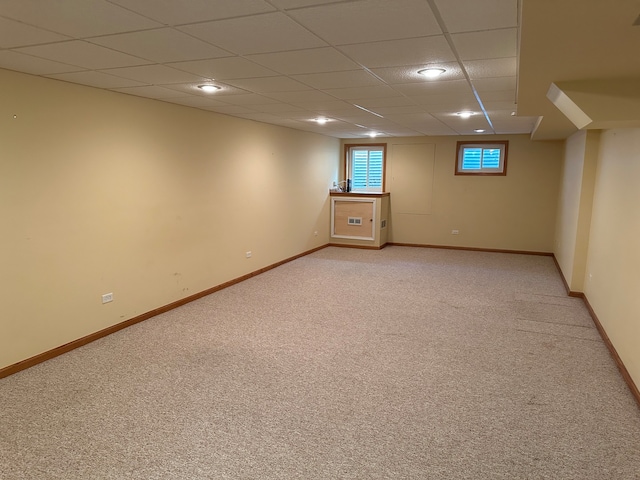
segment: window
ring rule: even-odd
[[[382,192],[384,188],[384,171],[386,152],[386,144],[369,144],[365,145],[345,145],[346,157],[346,178],[351,180],[351,190],[355,192]]]
[[[506,175],[508,147],[508,141],[486,141],[467,142],[459,141],[457,144],[457,153],[455,175]]]

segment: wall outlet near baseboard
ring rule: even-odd
[[[246,258],[251,258],[252,254],[252,252],[251,251],[247,251],[245,254]]]
[[[104,304],[109,303],[113,301],[113,293],[106,293],[108,294],[103,294],[101,298],[102,298],[102,304]]]
[[[455,229],[451,231],[452,236],[453,235],[457,235],[459,234],[459,230]]]

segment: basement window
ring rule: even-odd
[[[502,176],[506,175],[507,160],[508,152],[508,141],[458,141],[457,147],[455,175],[467,175]]]
[[[345,145],[346,167],[346,178],[351,179],[351,191],[356,192],[382,192],[384,188],[384,172],[386,152],[386,144],[368,144],[364,145]]]

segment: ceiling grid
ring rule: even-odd
[[[43,0],[4,0],[0,5],[0,67],[45,77],[342,138],[364,137],[375,131],[381,136],[468,135],[480,130],[496,134],[531,133],[538,117],[514,117],[517,71],[518,0],[272,0],[66,0],[60,3]],[[429,80],[416,72],[431,66],[446,70],[438,79]],[[210,83],[221,88],[213,93],[206,93],[197,86]],[[474,114],[465,120],[456,113],[467,110]],[[320,116],[329,120],[324,126],[312,121]]]

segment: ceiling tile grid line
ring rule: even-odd
[[[154,0],[67,0],[63,3],[38,0],[4,0],[0,5],[0,67],[55,79],[200,108],[272,123],[281,124],[286,120],[310,130],[332,136],[368,134],[368,130],[415,133],[449,131],[453,134],[473,134],[479,120],[463,121],[456,113],[462,110],[482,111],[489,126],[492,116],[499,116],[503,128],[530,134],[533,117],[510,121],[507,114],[515,108],[519,23],[511,20],[519,0],[296,0],[175,0],[167,3]],[[430,81],[417,74],[418,70],[432,66],[447,70],[440,78]],[[352,119],[342,105],[352,108],[356,105],[376,114]],[[197,86],[208,82],[222,88],[209,96]],[[333,120],[323,126],[311,122],[319,115]]]

